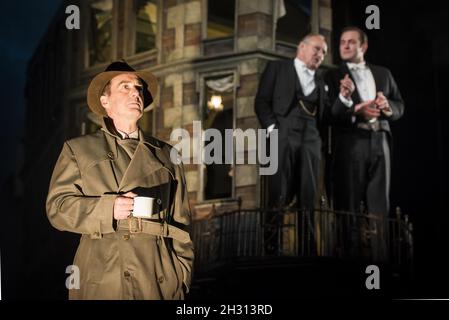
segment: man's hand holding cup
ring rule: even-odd
[[[119,196],[118,196],[115,200],[113,208],[113,213],[114,219],[119,220],[127,219],[128,217],[132,212],[134,208],[134,199],[132,199],[138,195],[132,192],[128,192],[124,194]]]

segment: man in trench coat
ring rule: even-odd
[[[90,110],[103,117],[103,127],[95,133],[79,137],[65,142],[52,176],[46,205],[48,219],[54,227],[60,230],[82,234],[73,264],[79,268],[81,288],[69,290],[69,299],[182,299],[189,290],[194,252],[188,229],[191,219],[183,168],[170,162],[171,146],[143,133],[137,126],[137,122],[142,116],[145,108],[150,108],[157,90],[157,80],[150,72],[134,70],[122,60],[109,65],[105,71],[94,77],[89,86],[87,100]],[[151,219],[136,218],[132,216],[134,199],[136,195],[156,198]]]

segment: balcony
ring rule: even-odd
[[[193,239],[195,246],[195,258],[193,288],[193,297],[204,297],[204,292],[211,298],[226,298],[230,292],[256,297],[260,294],[265,298],[268,291],[276,292],[276,298],[288,284],[283,281],[300,284],[308,294],[313,290],[315,295],[354,295],[363,289],[366,277],[365,268],[372,263],[379,266],[382,273],[383,287],[394,291],[412,276],[413,246],[412,226],[407,217],[397,209],[396,216],[385,221],[363,211],[357,213],[329,210],[324,205],[314,212],[293,208],[283,208],[276,210],[255,209],[251,210],[240,209],[219,215],[213,215],[208,219],[195,221],[193,225]]]

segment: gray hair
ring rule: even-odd
[[[308,34],[302,38],[299,44],[303,43],[303,42],[307,43],[311,38],[316,37],[320,37],[325,41],[326,41],[325,37],[323,35],[316,33],[310,33]]]

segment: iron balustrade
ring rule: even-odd
[[[331,257],[345,259],[363,259],[373,262],[386,262],[398,268],[406,267],[411,270],[413,257],[413,229],[407,215],[402,215],[398,208],[395,217],[386,219],[378,215],[364,213],[362,208],[360,213],[330,210],[322,208],[311,211],[292,208],[281,208],[276,210],[260,209],[253,209],[249,210],[241,209],[213,216],[207,219],[194,221],[192,229],[192,236],[195,246],[195,268],[197,272],[218,264],[242,258],[247,259],[265,257],[286,256],[309,257]]]

